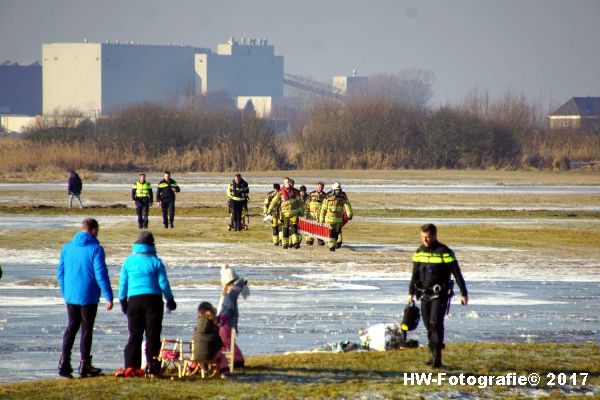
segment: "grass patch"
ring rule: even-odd
[[[459,391],[488,397],[520,397],[504,387],[482,389],[466,386],[453,387],[447,383],[429,386],[404,385],[404,372],[436,372],[423,364],[428,352],[423,348],[412,350],[401,350],[385,352],[366,352],[339,354],[323,353],[296,354],[256,357],[248,359],[246,368],[236,371],[232,380],[181,381],[137,379],[117,379],[109,376],[79,380],[56,379],[32,382],[0,384],[0,396],[7,399],[26,398],[65,399],[121,399],[140,398],[183,399],[205,397],[257,399],[262,398],[290,399],[301,398],[359,398],[364,396],[374,398],[412,398],[429,394]],[[540,374],[544,383],[547,372],[588,373],[586,388],[597,388],[600,383],[600,349],[599,345],[480,343],[466,344],[449,344],[444,354],[447,367],[443,371],[450,375],[505,375],[510,372],[526,375],[534,372]],[[557,390],[539,386],[552,398],[560,394]]]

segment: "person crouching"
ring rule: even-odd
[[[230,376],[227,359],[221,350],[223,345],[219,332],[219,325],[216,319],[216,311],[210,302],[202,302],[198,307],[198,312],[197,314],[198,322],[193,334],[194,348],[194,361],[200,363],[203,368],[208,362],[216,364],[221,374],[221,378],[225,379]]]

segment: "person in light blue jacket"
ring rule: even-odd
[[[91,363],[91,352],[93,329],[100,297],[102,291],[107,302],[107,310],[111,310],[113,306],[113,295],[106,265],[104,250],[97,239],[99,224],[95,219],[87,218],[82,221],[82,230],[74,235],[72,240],[64,246],[61,253],[57,271],[57,280],[67,308],[68,324],[63,336],[62,354],[59,364],[59,375],[68,378],[72,378],[71,353],[77,332],[81,326],[80,348],[81,360],[79,368],[79,373],[81,377],[101,375],[101,369],[93,367]]]
[[[160,337],[162,329],[163,309],[163,296],[167,300],[166,305],[168,311],[176,310],[176,306],[163,262],[157,257],[154,238],[150,231],[141,231],[132,247],[132,253],[125,261],[121,270],[119,288],[119,299],[123,313],[127,315],[128,322],[129,338],[124,350],[124,357],[125,369],[131,368],[139,372],[141,365],[141,349],[145,331],[146,339],[146,374],[151,375],[160,375],[160,364],[156,359],[160,351]]]

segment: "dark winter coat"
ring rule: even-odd
[[[68,180],[68,190],[69,194],[72,194],[77,195],[81,194],[82,188],[82,182],[79,176],[76,172],[72,172]]]
[[[219,334],[219,328],[215,320],[209,319],[203,316],[199,316],[197,325],[193,333],[194,349],[194,359],[199,361],[206,360],[212,360],[216,355],[218,351],[222,348],[223,344]]]

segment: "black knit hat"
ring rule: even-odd
[[[148,231],[141,231],[138,235],[137,239],[135,243],[140,244],[146,244],[154,246],[155,242],[154,237],[152,233]]]

